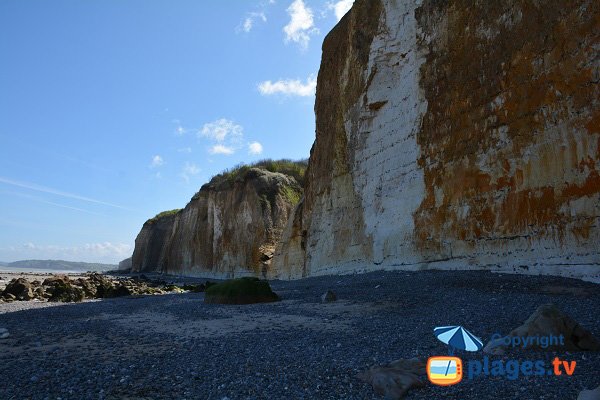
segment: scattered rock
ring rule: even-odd
[[[375,392],[380,395],[385,396],[386,399],[391,399],[395,400],[400,399],[412,388],[419,388],[425,386],[426,379],[426,363],[418,359],[402,359],[391,362],[390,364],[374,367],[356,376],[361,380],[372,385]]]
[[[10,335],[10,334],[6,328],[0,328],[0,339],[5,339],[9,337]]]
[[[66,284],[59,284],[54,286],[51,290],[51,296],[48,301],[55,302],[81,302],[85,297],[85,293],[82,289],[68,283]]]
[[[599,385],[596,389],[592,390],[584,390],[580,392],[577,398],[577,400],[600,400],[600,387]]]
[[[252,277],[243,277],[245,278],[234,279],[221,283],[210,286],[206,291],[204,302],[211,304],[248,304],[279,301],[279,297],[272,291],[270,286],[267,281]]]
[[[335,293],[331,290],[327,290],[321,297],[321,301],[324,303],[333,302],[337,300],[337,297]]]
[[[3,293],[2,295],[4,300],[8,302],[17,300],[16,299],[16,298],[17,297],[10,293]]]
[[[128,296],[132,294],[132,290],[128,287],[121,283],[114,287],[114,289],[111,294],[113,295],[110,297],[115,297]]]
[[[188,291],[196,293],[204,292],[206,288],[207,287],[203,284],[199,284],[197,285],[183,285],[182,289]]]
[[[3,292],[4,298],[6,294],[13,295],[15,299],[20,300],[30,300],[34,298],[34,296],[31,283],[24,278],[18,278],[11,280]]]
[[[53,276],[45,279],[42,284],[44,286],[48,286],[52,287],[60,285],[63,286],[69,284],[70,284],[70,279],[68,276],[64,275],[55,275]]]
[[[584,328],[553,304],[547,304],[541,306],[520,326],[509,333],[508,337],[525,337],[548,336],[552,335],[556,337],[563,335],[564,339],[564,345],[551,345],[545,348],[535,343],[528,345],[525,349],[546,350],[589,351],[600,351],[600,341]],[[489,342],[482,350],[486,353],[498,355],[505,353],[506,345],[503,338]]]
[[[75,285],[79,287],[84,291],[85,295],[85,297],[89,298],[93,298],[96,297],[97,290],[96,287],[90,280],[82,278],[78,278],[72,283]]]

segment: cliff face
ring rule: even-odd
[[[244,275],[270,275],[270,265],[275,246],[293,208],[302,194],[302,189],[293,177],[256,168],[249,168],[236,175],[204,185],[183,210],[164,213],[146,222],[136,239],[131,271],[138,272],[150,271],[221,278]]]
[[[273,263],[278,276],[285,278],[383,268],[475,268],[600,278],[600,87],[600,3],[590,0],[535,2],[525,0],[460,2],[429,0],[356,0],[353,8],[325,39],[317,87],[316,110],[316,138],[310,156],[304,199],[289,220]]]

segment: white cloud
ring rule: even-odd
[[[264,22],[268,21],[265,13],[261,11],[262,12],[252,12],[248,13],[242,24],[236,28],[236,31],[243,31],[247,33],[251,31],[254,26],[255,21],[260,20]]]
[[[234,123],[233,121],[222,118],[213,122],[205,124],[199,133],[202,136],[221,142],[228,138],[233,139],[241,137],[243,134],[243,127]]]
[[[219,144],[212,146],[209,150],[210,154],[217,154],[230,155],[235,153],[235,148],[234,148],[230,146],[226,146],[221,144]]]
[[[189,147],[179,148],[177,151],[180,153],[184,153],[188,154],[192,153],[192,148],[188,146]]]
[[[340,0],[340,1],[328,3],[328,7],[329,9],[333,9],[336,17],[338,21],[350,10],[354,2],[354,0]]]
[[[9,255],[14,259],[58,259],[70,261],[98,262],[109,263],[117,263],[123,259],[131,256],[133,249],[132,244],[122,243],[116,243],[108,242],[89,243],[80,245],[69,246],[49,245],[41,245],[30,242],[26,243],[19,247],[12,246],[6,249],[13,254]]]
[[[235,123],[234,121],[222,118],[206,124],[198,132],[198,136],[201,137],[207,138],[213,142],[208,150],[210,154],[214,154],[229,155],[233,154],[243,146],[243,141],[244,134],[242,126]]]
[[[269,95],[278,94],[300,96],[310,96],[314,95],[317,81],[315,77],[311,75],[307,78],[306,83],[302,83],[299,79],[291,80],[293,79],[280,80],[273,82],[269,80],[259,83],[258,88],[259,92],[263,95]]]
[[[175,135],[177,136],[181,136],[185,135],[188,131],[188,129],[184,127],[179,119],[173,119],[172,121],[176,126],[174,132]]]
[[[263,147],[261,143],[257,142],[252,142],[248,144],[248,150],[249,154],[256,155],[258,155],[262,153],[263,151]]]
[[[293,41],[299,44],[301,48],[306,49],[310,40],[310,35],[318,33],[318,29],[314,25],[313,11],[305,5],[304,0],[294,0],[287,9],[287,11],[290,16],[290,22],[283,28],[285,35],[285,42]]]
[[[153,167],[153,168],[162,166],[164,163],[164,162],[163,158],[159,155],[156,155],[152,157],[151,167]]]
[[[184,166],[180,175],[186,182],[189,182],[191,176],[194,176],[199,174],[201,170],[195,163],[186,162]]]

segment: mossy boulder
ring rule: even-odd
[[[211,304],[247,304],[271,302],[278,301],[280,297],[272,291],[270,286],[267,281],[252,277],[246,277],[242,278],[229,280],[225,282],[212,285],[206,289],[205,294],[204,302]]]
[[[24,278],[17,278],[11,280],[6,287],[2,295],[7,298],[11,298],[8,296],[10,295],[14,296],[18,300],[30,300],[34,298],[33,288],[31,284]]]
[[[51,291],[51,296],[47,301],[54,302],[81,302],[85,297],[85,293],[83,289],[79,288],[68,283],[58,283],[49,288],[48,291]]]

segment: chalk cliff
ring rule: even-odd
[[[316,96],[316,139],[311,152],[303,201],[295,208],[276,251],[271,271],[282,278],[377,269],[473,268],[600,278],[600,65],[600,3],[593,0],[508,1],[356,0],[353,8],[325,38]]]
[[[144,272],[149,271],[222,278],[247,275],[265,276],[270,273],[271,259],[277,242],[293,208],[302,195],[302,188],[294,177],[258,168],[243,168],[218,176],[202,187],[184,209],[165,212],[147,221],[136,238],[132,264],[132,272]]]

